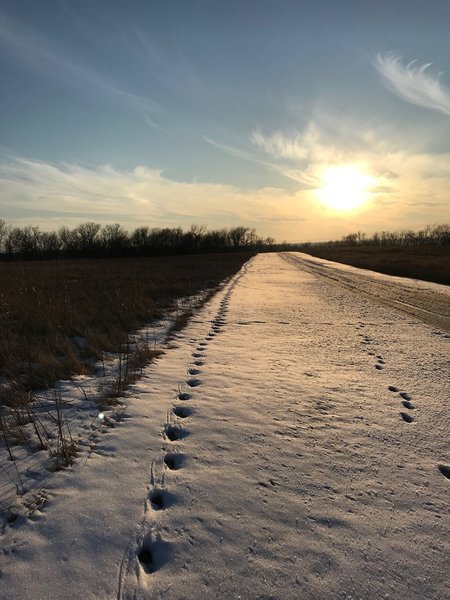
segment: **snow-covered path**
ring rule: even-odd
[[[306,268],[299,254],[262,254],[254,258],[225,290],[216,296],[178,337],[176,346],[154,364],[136,387],[137,394],[127,409],[129,419],[106,436],[87,463],[55,478],[46,490],[48,500],[33,521],[14,524],[0,537],[3,553],[1,560],[0,597],[5,600],[108,599],[318,599],[343,598],[444,599],[450,596],[447,578],[450,552],[449,469],[449,343],[449,335],[410,316]],[[446,290],[431,286],[445,306]]]

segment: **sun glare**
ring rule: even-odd
[[[317,190],[317,194],[321,201],[328,207],[337,210],[351,210],[363,204],[369,199],[370,195],[369,189],[373,182],[373,177],[364,173],[358,168],[354,166],[340,166],[328,168],[324,173],[322,177],[322,186]]]

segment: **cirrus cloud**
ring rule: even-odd
[[[397,96],[408,102],[446,115],[450,115],[450,89],[441,82],[441,72],[435,75],[430,72],[431,63],[419,64],[416,59],[403,66],[401,57],[390,53],[384,55],[379,53],[374,62],[374,66],[380,74],[384,85]]]
[[[138,166],[130,170],[117,169],[109,165],[87,167],[74,164],[54,164],[20,158],[10,158],[0,162],[0,197],[1,217],[15,224],[37,224],[46,229],[53,229],[60,225],[75,225],[86,220],[93,220],[102,224],[118,222],[129,228],[144,224],[154,227],[177,226],[188,226],[193,223],[216,228],[240,225],[255,227],[261,235],[285,237],[286,223],[294,239],[300,223],[305,220],[305,215],[295,197],[284,190],[270,187],[254,189],[245,189],[230,185],[196,182],[182,182],[171,180],[162,171],[144,166]]]

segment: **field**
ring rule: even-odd
[[[425,245],[381,247],[365,246],[356,246],[311,244],[303,251],[318,257],[391,275],[414,278],[443,284],[450,285],[450,245]]]
[[[222,281],[237,271],[250,256],[250,252],[150,258],[0,262],[0,375],[4,384],[11,381],[27,390],[34,390],[49,386],[57,379],[66,379],[75,374],[87,373],[104,352],[119,352],[133,331],[161,317],[168,310],[173,308],[176,301],[214,288]],[[184,306],[184,312],[189,312],[189,306]]]

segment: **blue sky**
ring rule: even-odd
[[[103,223],[119,222],[129,229],[137,225],[168,226],[203,224],[215,227],[245,224],[279,240],[333,239],[351,231],[412,228],[450,220],[450,89],[449,42],[450,4],[448,0],[310,1],[136,1],[2,0],[0,7],[1,128],[0,149],[0,216],[12,224],[39,224],[44,230],[91,220]],[[320,192],[330,170],[349,166],[369,181],[358,205],[346,210],[325,203]],[[349,189],[345,182],[337,197]]]

